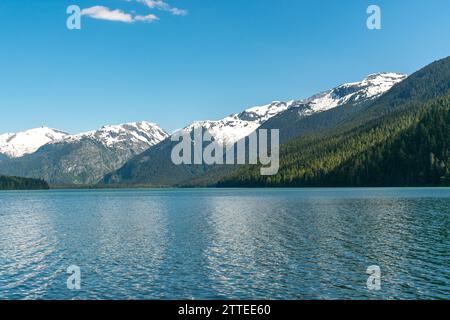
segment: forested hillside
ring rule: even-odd
[[[365,151],[354,156],[347,161],[342,163],[324,178],[323,183],[339,186],[353,185],[358,186],[431,186],[450,185],[450,154],[449,150],[450,138],[450,98],[440,100],[435,104],[428,106],[413,117],[405,117],[400,120],[411,123],[410,127],[402,132],[398,136],[394,135],[383,143],[378,144]]]
[[[218,186],[291,186],[296,187],[325,186],[431,186],[450,185],[450,95],[411,112],[404,110],[381,118],[343,134],[319,138],[309,137],[295,140],[282,147],[280,172],[276,176],[266,177],[259,175],[259,171],[252,167],[246,167],[239,170],[231,177],[221,180]]]

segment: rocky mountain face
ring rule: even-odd
[[[127,161],[163,140],[168,136],[166,132],[155,124],[148,122],[139,122],[112,126],[105,126],[98,130],[75,135],[66,135],[42,145],[34,152],[16,158],[0,161],[0,173],[7,175],[13,175],[36,178],[42,178],[53,184],[92,184],[97,182],[107,173],[117,169]]]

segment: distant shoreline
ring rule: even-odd
[[[104,189],[108,190],[125,189],[177,189],[183,190],[184,189],[224,189],[222,190],[231,189],[299,189],[297,190],[306,189],[310,190],[315,189],[370,189],[403,188],[414,188],[421,189],[425,188],[442,189],[450,189],[450,186],[344,186],[346,187],[338,186],[335,187],[331,186],[322,186],[300,187],[291,187],[287,186],[277,187],[264,187],[258,186],[248,187],[250,186],[242,187],[227,187],[205,186],[197,186],[193,187],[191,186],[187,187],[183,186],[158,186],[140,185],[108,186],[86,185],[73,185],[69,186],[65,185],[50,185],[49,190],[100,190]]]

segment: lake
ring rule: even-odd
[[[450,299],[450,188],[389,188],[385,189],[180,189],[124,190],[68,190],[0,192],[0,299]],[[374,265],[381,269],[380,290],[368,290],[366,268]],[[81,290],[68,290],[68,266],[79,266]]]

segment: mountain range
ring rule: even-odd
[[[266,105],[253,107],[216,121],[197,121],[179,130],[190,135],[196,127],[210,132],[214,140],[230,144],[240,141],[259,128],[270,129],[280,129],[280,139],[282,144],[280,173],[275,176],[263,177],[258,174],[260,166],[241,166],[173,165],[171,158],[171,152],[175,144],[166,132],[156,124],[143,122],[104,127],[98,130],[75,135],[44,127],[14,134],[0,134],[0,174],[44,179],[50,183],[63,185],[96,184],[103,187],[122,186],[331,186],[400,185],[437,185],[450,181],[449,174],[448,142],[447,101],[450,88],[450,57],[435,62],[409,76],[397,73],[378,73],[369,75],[360,82],[346,83],[304,99],[285,101],[275,101]],[[403,179],[397,174],[403,170],[389,171],[388,165],[394,167],[406,159],[405,168],[415,168]],[[404,154],[395,158],[397,146]],[[421,159],[414,162],[414,154],[420,155]],[[434,119],[436,126],[434,130],[430,119]],[[442,117],[443,121],[438,121],[436,117]],[[390,172],[390,177],[382,172]],[[427,169],[419,168],[425,164]]]
[[[167,138],[168,134],[157,125],[149,122],[138,122],[125,124],[104,126],[98,130],[72,135],[46,127],[38,128],[15,134],[7,134],[0,136],[2,142],[1,149],[5,157],[0,162],[0,173],[4,175],[20,176],[44,179],[53,184],[94,184],[106,174],[118,168],[128,160]]]
[[[233,143],[244,138],[262,126],[263,127],[273,119],[294,111],[298,117],[307,118],[313,115],[322,113],[328,110],[349,105],[360,105],[367,101],[375,99],[398,83],[406,79],[406,75],[395,73],[379,73],[371,75],[359,82],[349,83],[340,85],[335,88],[322,92],[306,99],[294,100],[286,102],[276,101],[266,105],[249,108],[240,113],[232,115],[218,121],[204,121],[196,122],[182,129],[186,133],[191,133],[195,127],[200,127],[210,132],[215,141]],[[218,170],[215,166],[199,165],[173,165],[171,158],[171,152],[176,142],[167,139],[161,143],[129,161],[121,168],[105,176],[101,183],[108,185],[131,185],[135,184],[157,186],[189,185],[196,184],[206,175],[209,182],[211,171],[214,175],[223,176],[235,169],[228,166],[221,166]],[[283,140],[284,123],[278,127]]]

